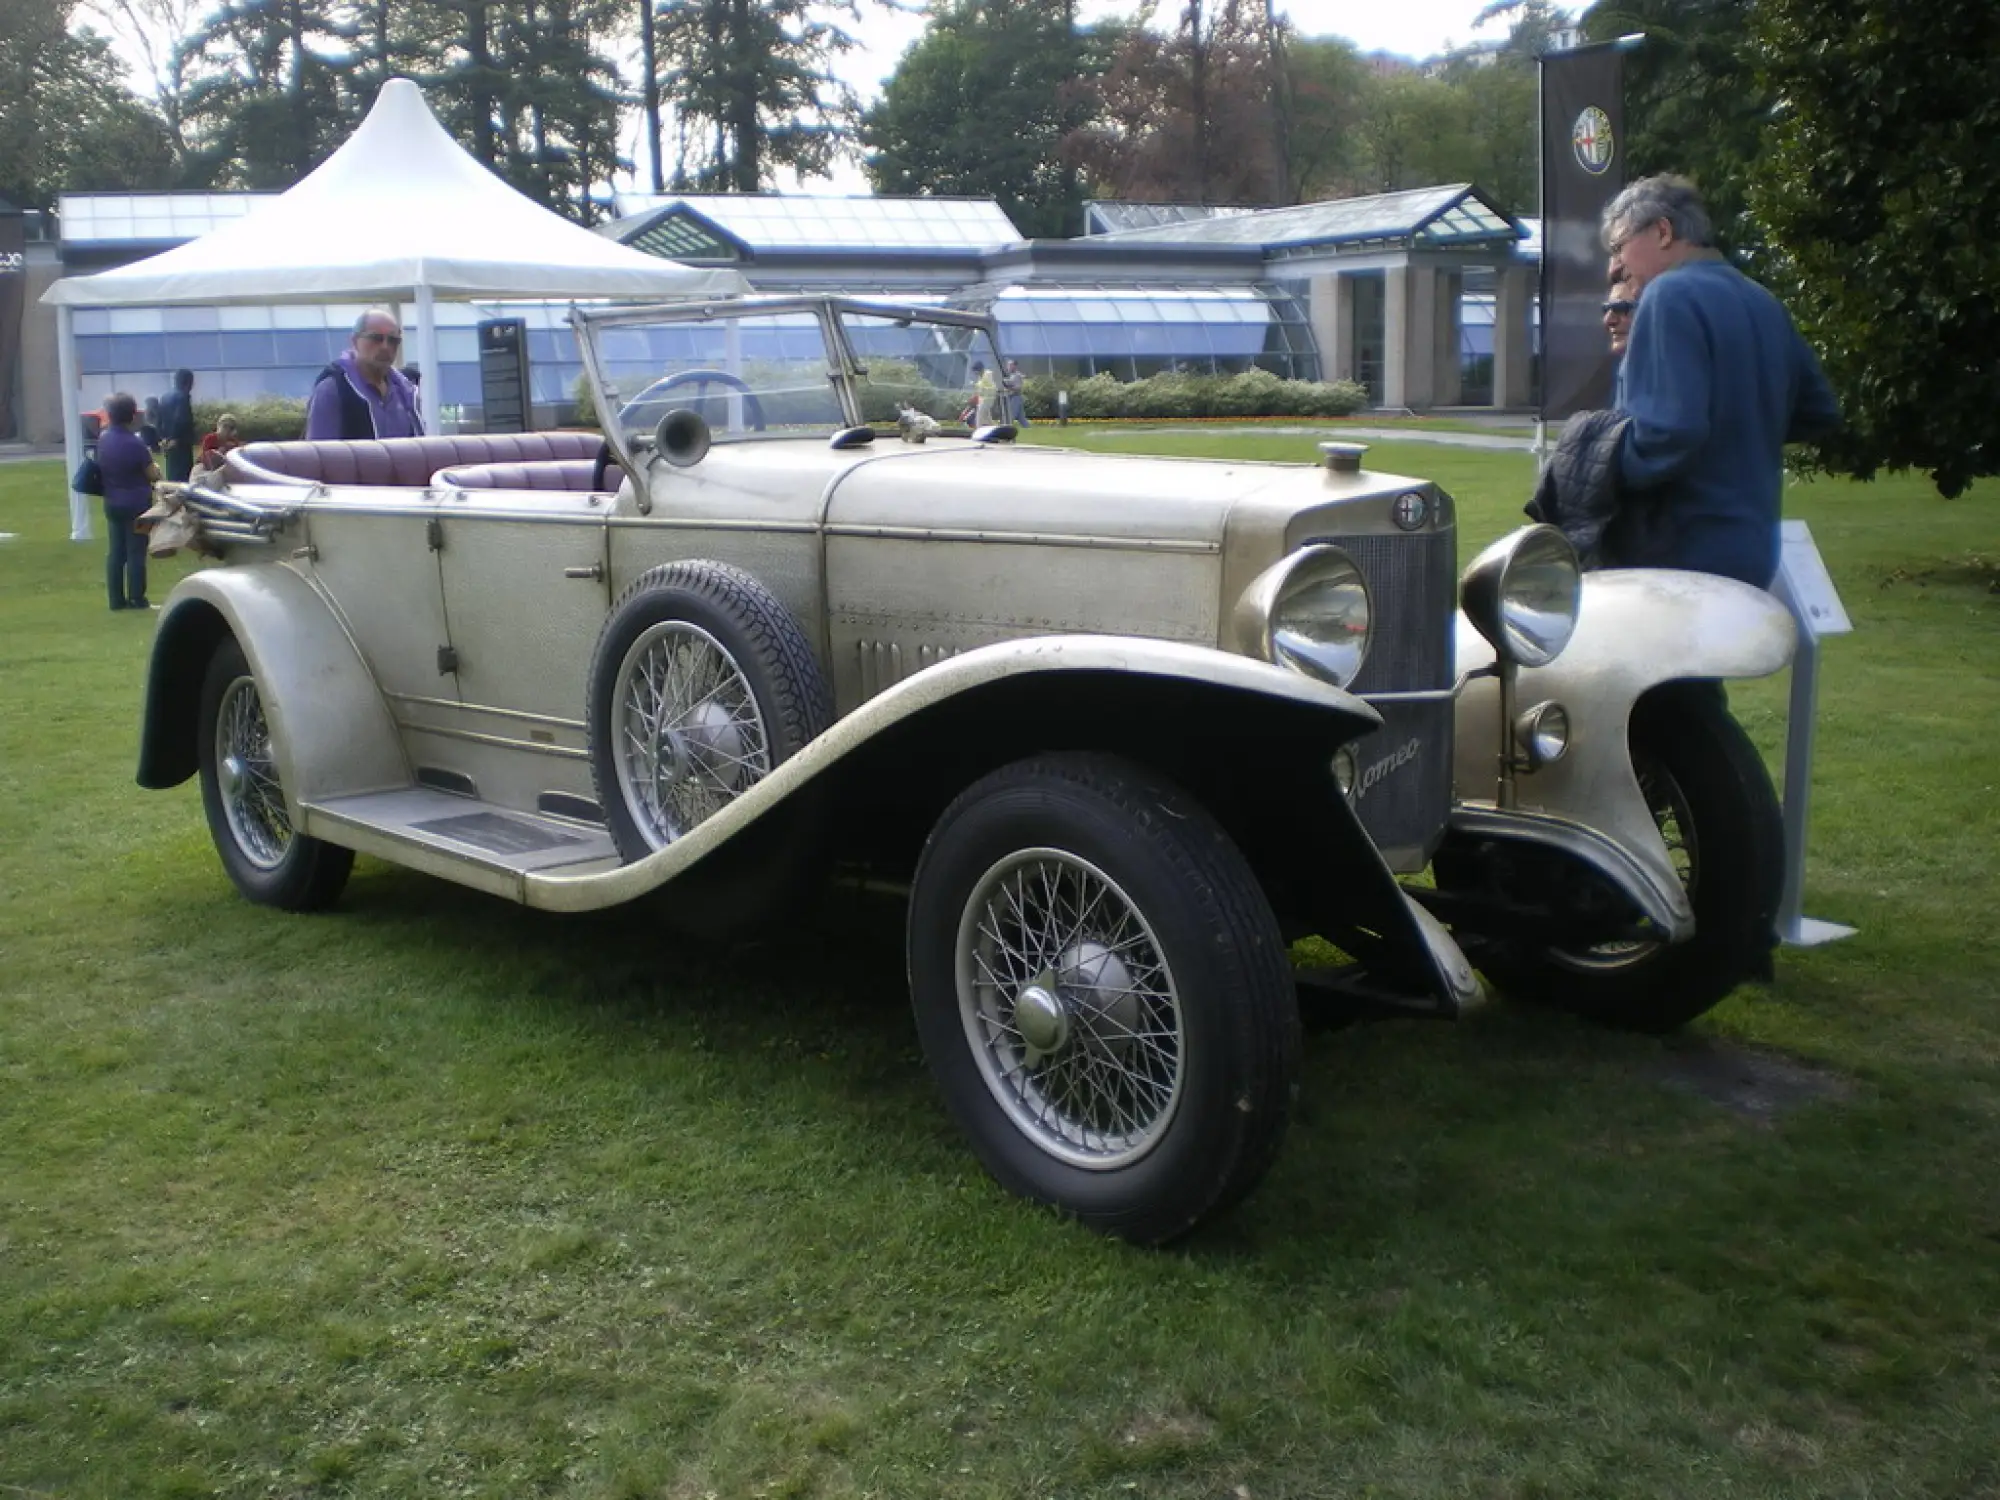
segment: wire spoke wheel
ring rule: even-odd
[[[1686,792],[1665,765],[1649,761],[1635,765],[1640,790],[1664,840],[1670,859],[1691,902],[1696,898],[1699,873],[1699,850],[1695,824]],[[1612,972],[1649,961],[1663,945],[1641,939],[1610,942],[1579,951],[1552,949],[1549,956],[1555,963],[1582,972]]]
[[[617,785],[649,846],[666,847],[735,799],[769,772],[773,762],[765,720],[741,665],[716,637],[691,621],[666,620],[643,630],[625,655],[616,678],[612,728]]]
[[[233,637],[219,642],[203,675],[197,723],[196,758],[206,821],[220,860],[231,881],[245,897],[257,903],[291,911],[314,911],[331,905],[344,887],[353,863],[353,851],[298,831],[291,818],[280,770],[281,758],[263,693],[241,646]]]
[[[294,834],[275,766],[270,732],[255,679],[246,674],[233,679],[224,690],[217,712],[216,736],[223,809],[229,828],[244,858],[261,871],[277,870],[292,845]]]
[[[988,869],[965,905],[958,936],[958,990],[963,1026],[985,1083],[1016,1126],[1059,1160],[1087,1169],[1118,1169],[1147,1154],[1171,1122],[1181,1097],[1186,1054],[1179,996],[1158,937],[1126,892],[1097,866],[1065,851],[1040,847],[1014,853]]]

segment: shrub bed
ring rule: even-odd
[[[1286,380],[1260,368],[1225,376],[1164,373],[1128,383],[1106,373],[1065,382],[1049,376],[1030,377],[1023,388],[1029,418],[1050,421],[1058,415],[1057,392],[1068,390],[1070,418],[1080,420],[1159,420],[1243,417],[1297,417],[1320,418],[1348,416],[1368,406],[1366,389],[1353,381],[1313,382]]]

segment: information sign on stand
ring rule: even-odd
[[[1781,521],[1781,558],[1772,592],[1790,609],[1798,626],[1798,643],[1792,666],[1785,762],[1783,810],[1787,871],[1778,920],[1778,938],[1792,946],[1815,946],[1855,934],[1855,928],[1802,916],[1802,907],[1817,696],[1818,643],[1823,637],[1851,632],[1852,626],[1804,520]]]
[[[533,430],[525,321],[519,318],[487,319],[478,324],[483,430],[489,433],[515,433]]]

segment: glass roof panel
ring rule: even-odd
[[[1162,224],[1118,231],[1095,237],[1129,243],[1196,244],[1255,246],[1270,249],[1381,240],[1409,242],[1414,236],[1427,241],[1517,237],[1517,225],[1478,200],[1467,183]],[[1450,228],[1433,233],[1433,221],[1449,220],[1452,214],[1462,215]]]
[[[656,195],[620,193],[613,206],[625,218],[677,202],[685,205],[749,247],[751,251],[837,249],[984,250],[1019,241],[1021,234],[992,199],[834,197],[799,195],[714,194]]]

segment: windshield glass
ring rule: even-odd
[[[785,312],[726,319],[607,325],[595,331],[597,368],[607,387],[612,421],[630,446],[633,437],[650,438],[661,417],[683,407],[701,414],[716,442],[780,436],[822,435],[840,428],[844,421],[819,320],[812,312]]]
[[[845,309],[840,314],[848,340],[863,368],[858,388],[864,420],[873,426],[892,426],[911,407],[944,424],[978,424],[1009,421],[1000,386],[1002,368],[988,334],[983,330]],[[984,415],[977,409],[983,393],[988,406]]]

